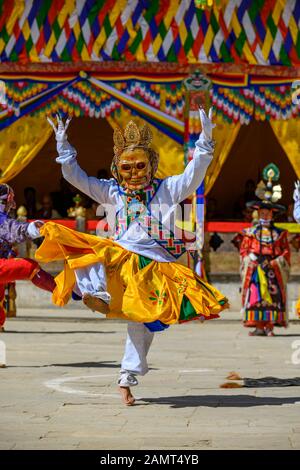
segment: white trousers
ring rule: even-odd
[[[145,327],[143,323],[129,322],[127,329],[127,337],[125,347],[125,352],[122,361],[120,375],[118,384],[122,386],[133,386],[139,384],[135,375],[145,375],[148,371],[147,355],[150,347],[153,340],[154,334]],[[88,293],[103,300],[108,304],[112,298],[107,291],[107,283],[105,267],[102,263],[97,263],[83,268],[75,269],[76,285],[74,289],[77,294],[82,296],[83,294]]]
[[[94,296],[99,298],[109,304],[111,297],[107,290],[107,283],[105,267],[102,263],[96,263],[83,268],[79,268],[75,270],[76,282],[76,286],[74,290],[77,294],[82,296],[83,294],[88,293]]]
[[[127,329],[127,337],[125,347],[125,352],[122,361],[120,374],[118,384],[122,386],[133,386],[138,384],[136,377],[136,375],[145,375],[148,371],[147,355],[152,342],[153,341],[154,333],[150,332],[142,323],[130,322],[129,321]]]

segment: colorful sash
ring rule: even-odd
[[[119,240],[126,232],[132,222],[137,221],[139,226],[147,233],[149,237],[155,241],[172,255],[176,259],[182,256],[186,251],[186,247],[184,241],[176,238],[172,230],[164,226],[161,221],[151,211],[151,203],[157,192],[163,180],[154,179],[152,184],[146,188],[144,190],[129,194],[119,188],[119,193],[124,205],[116,215],[117,220],[115,240]]]

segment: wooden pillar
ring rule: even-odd
[[[203,107],[207,114],[210,107],[210,97],[209,92],[211,85],[210,80],[197,69],[183,82],[186,88],[185,105],[185,126],[184,145],[185,163],[187,164],[192,159],[196,141],[198,140],[201,130],[201,126],[199,114],[199,108]],[[205,200],[204,195],[204,181],[195,193],[195,215],[196,251],[195,263],[194,270],[200,275],[204,275],[202,259],[202,249],[204,241]]]

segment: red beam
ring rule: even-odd
[[[223,233],[238,232],[252,225],[250,223],[238,222],[206,222],[205,225],[205,231],[210,232],[221,232]],[[97,226],[103,230],[107,227],[107,223],[97,220],[88,220],[86,227],[87,231],[92,231],[96,230]],[[54,219],[52,220],[44,220],[44,222],[54,222],[65,226],[71,229],[76,229],[76,224],[74,219]]]
[[[231,233],[236,233],[241,231],[251,226],[251,223],[241,222],[230,222],[212,221],[205,223],[205,232]],[[97,227],[104,231],[108,231],[108,225],[106,221],[94,220],[88,220],[86,223],[86,231],[95,231]],[[74,219],[55,219],[49,220],[41,219],[45,222],[53,222],[75,230],[76,228],[76,223]],[[28,220],[29,223],[33,220]]]

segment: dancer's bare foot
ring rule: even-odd
[[[254,331],[250,332],[249,331],[249,336],[266,336],[266,334],[264,330],[259,328],[256,328]]]
[[[4,327],[2,325],[0,328],[0,333],[4,333],[5,331]]]
[[[135,402],[135,399],[131,392],[130,388],[129,387],[119,386],[119,389],[123,403],[127,406],[133,406]]]
[[[109,305],[102,300],[87,293],[85,293],[82,298],[83,302],[87,307],[93,311],[99,312],[103,314],[108,314],[109,312]]]
[[[238,373],[234,372],[230,372],[228,376],[226,378],[229,380],[243,380]]]
[[[275,335],[274,331],[272,330],[274,329],[269,328],[265,328],[265,335],[269,337],[274,337]]]
[[[225,383],[220,385],[220,388],[243,388],[243,385],[235,382],[227,382]]]

